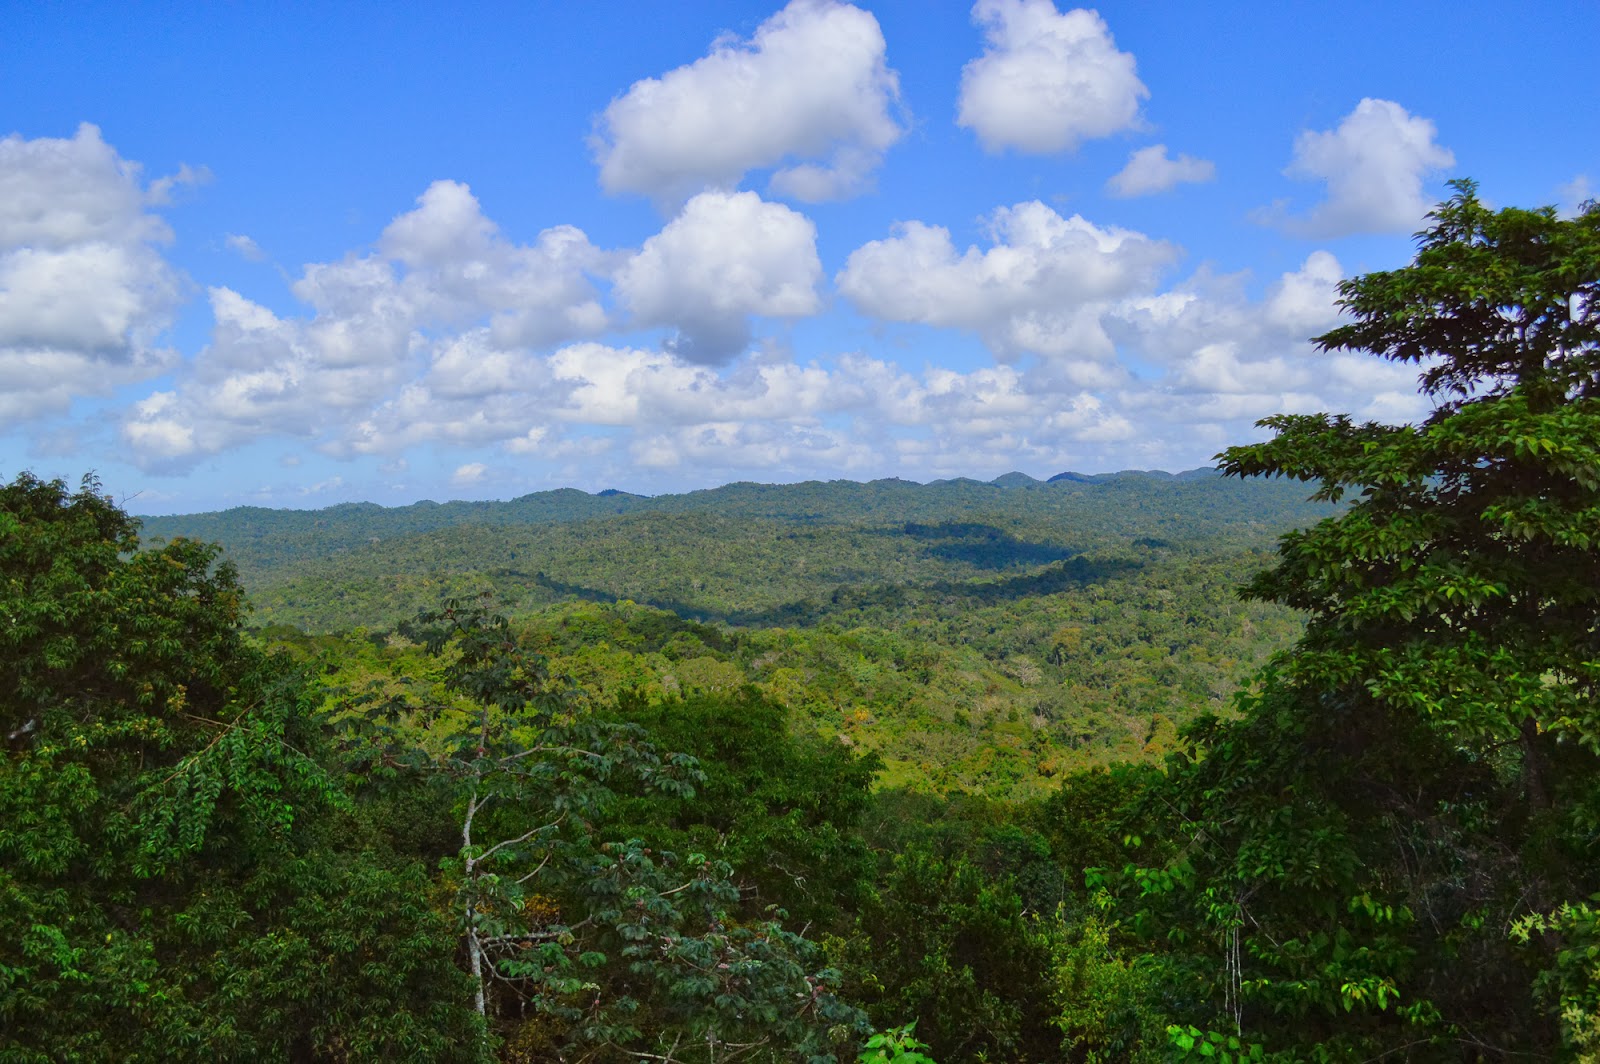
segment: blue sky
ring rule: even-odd
[[[1335,324],[1338,279],[1407,262],[1423,211],[1464,175],[1494,204],[1564,206],[1600,192],[1600,114],[1591,83],[1596,4],[1116,4],[1078,10],[1041,1],[720,3],[475,4],[466,14],[408,5],[0,5],[0,471],[76,477],[91,468],[138,512],[511,496],[558,486],[660,493],[744,480],[969,476],[1198,466],[1272,412],[1326,410],[1399,421],[1425,413],[1409,373],[1365,358],[1316,354],[1305,339]]]

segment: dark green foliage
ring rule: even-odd
[[[894,858],[877,894],[862,907],[858,931],[833,946],[849,975],[846,991],[865,1004],[879,1024],[915,1019],[918,1036],[928,1042],[933,1057],[942,1061],[999,1060],[1020,1062],[1056,1060],[1061,1034],[1052,1024],[1049,941],[1029,914],[1009,877],[990,878],[964,856],[944,857],[923,846],[913,846]]]
[[[359,625],[380,641],[397,621],[447,598],[491,594],[500,610],[538,631],[544,653],[603,701],[635,688],[654,701],[697,689],[730,694],[748,682],[790,710],[795,725],[883,756],[885,783],[1023,797],[1045,793],[1062,773],[1119,759],[1158,758],[1174,748],[1177,728],[1200,712],[1225,711],[1229,694],[1300,630],[1297,616],[1282,607],[1237,602],[1231,588],[1262,564],[1273,535],[1328,512],[1283,484],[1232,482],[1208,473],[1176,478],[1137,474],[1062,480],[1050,485],[1013,477],[996,482],[751,485],[623,503],[626,514],[585,510],[581,493],[549,493],[504,503],[401,508],[345,507],[303,514],[250,511],[152,520],[158,527],[220,536],[241,565],[271,640],[307,644],[287,623],[323,631]]]
[[[1038,803],[1031,819],[1072,885],[1081,888],[1087,871],[1121,866],[1126,854],[1124,839],[1154,837],[1171,819],[1170,809],[1153,808],[1148,796],[1163,785],[1162,771],[1150,764],[1121,764],[1073,774],[1065,778],[1057,791]]]
[[[1493,771],[1414,718],[1394,715],[1370,700],[1310,696],[1275,681],[1245,705],[1241,723],[1202,722],[1191,735],[1200,759],[1173,763],[1169,783],[1150,788],[1145,821],[1153,826],[1140,865],[1107,882],[1134,900],[1124,912],[1128,928],[1163,950],[1173,1018],[1202,1027],[1246,1034],[1275,1050],[1316,1048],[1327,1059],[1369,1055],[1397,1045],[1429,1046],[1447,1058],[1475,1039],[1506,1052],[1548,1050],[1527,991],[1534,974],[1514,951],[1503,930],[1542,887],[1520,860],[1518,833],[1502,818],[1518,797]]]
[[[1286,1056],[1349,1060],[1555,1054],[1560,1046],[1553,1005],[1562,1005],[1569,1046],[1593,1044],[1594,969],[1553,948],[1564,933],[1592,943],[1581,901],[1600,886],[1595,837],[1600,619],[1600,209],[1566,221],[1553,211],[1487,210],[1466,182],[1437,212],[1411,267],[1345,281],[1340,293],[1354,320],[1318,343],[1418,364],[1437,409],[1421,425],[1362,425],[1327,415],[1273,417],[1274,440],[1225,453],[1224,470],[1239,475],[1277,474],[1319,482],[1319,498],[1354,500],[1344,513],[1284,538],[1278,564],[1249,585],[1249,593],[1309,611],[1307,631],[1235,722],[1203,721],[1190,732],[1195,758],[1174,760],[1168,782],[1148,792],[1154,817],[1172,816],[1156,860],[1124,872],[1125,920],[1159,946],[1180,997],[1169,1011],[1180,1022],[1258,1042]],[[1520,946],[1506,936],[1511,925],[1554,932]],[[1217,1043],[1188,1031],[1190,1046]]]
[[[427,905],[418,869],[389,863],[350,816],[339,784],[321,768],[306,685],[294,667],[248,647],[238,625],[244,602],[230,568],[216,565],[216,548],[179,540],[158,551],[137,552],[136,524],[87,482],[79,493],[25,476],[0,490],[0,724],[7,744],[0,795],[0,1060],[253,1060],[293,1054],[351,1059],[473,1059],[473,1019],[458,1003],[462,984],[449,959],[447,929]]]
[[[1275,438],[1222,456],[1236,482],[1206,476],[755,486],[657,500],[566,493],[495,504],[204,517],[237,546],[275,621],[368,628],[337,637],[274,629],[272,637],[325,664],[324,688],[375,683],[376,701],[341,713],[350,778],[331,777],[304,685],[239,641],[237,587],[208,550],[184,543],[130,558],[131,537],[96,531],[92,507],[12,552],[5,681],[27,700],[4,705],[10,754],[0,813],[23,828],[0,841],[0,1009],[54,1026],[15,1058],[187,1055],[203,1009],[217,1055],[429,1056],[493,1030],[507,1059],[700,1059],[829,1057],[861,1043],[859,1004],[889,1031],[868,1044],[869,1059],[915,1059],[905,1022],[945,1061],[1552,1059],[1600,1046],[1600,842],[1600,555],[1600,212],[1488,211],[1465,184],[1437,213],[1412,266],[1345,283],[1349,322],[1319,342],[1417,364],[1436,410],[1419,425],[1360,424],[1330,415],[1274,417]],[[516,625],[458,608],[421,627],[386,628],[413,608],[462,590],[488,590],[517,613]],[[485,1028],[475,1028],[448,959],[447,915],[482,988]],[[1314,517],[1236,603],[1224,591],[1266,560],[1265,539]],[[1228,696],[1299,629],[1295,611],[1310,617],[1302,640],[1233,703]],[[86,1032],[48,1011],[65,998],[112,1017]],[[777,911],[825,932],[832,972]],[[105,624],[77,575],[118,586]],[[1284,506],[1295,487],[1262,475],[1318,482],[1316,504]],[[361,920],[384,897],[403,897],[388,924]],[[374,1019],[386,997],[402,1003],[396,1034]],[[34,482],[0,516],[20,529]],[[1120,756],[1145,764],[1083,772]]]
[[[730,695],[749,683],[787,709],[796,732],[814,731],[884,757],[886,784],[1018,796],[1045,793],[1061,773],[1119,758],[1158,758],[1175,747],[1176,727],[1205,709],[1223,710],[1229,692],[1299,628],[1289,611],[1236,602],[1231,591],[1256,563],[1252,555],[1222,560],[1164,550],[1150,564],[1100,584],[989,605],[947,596],[901,594],[899,604],[850,614],[852,628],[826,623],[799,628],[739,629],[696,621],[628,602],[555,604],[519,619],[531,644],[603,701],[632,690],[651,700],[669,699],[694,690]],[[333,653],[342,677],[413,668],[403,639],[359,631],[347,637],[309,636],[277,626],[262,633],[305,654]]]
[[[731,865],[741,890],[741,910],[752,917],[778,905],[796,925],[831,926],[857,907],[874,865],[858,830],[880,762],[874,756],[860,757],[836,741],[789,729],[789,713],[751,687],[731,695],[699,692],[650,705],[624,698],[617,709],[628,721],[641,725],[659,745],[695,756],[701,773],[693,794],[673,801],[634,799],[622,804],[613,816],[626,834],[642,835],[673,851],[710,853]]]
[[[877,1033],[869,1039],[860,1058],[861,1064],[935,1064],[934,1060],[920,1051],[929,1048],[913,1036],[915,1023]]]
[[[1509,739],[1534,726],[1600,749],[1600,718],[1592,712],[1600,670],[1595,660],[1600,578],[1600,209],[1563,221],[1551,210],[1489,212],[1466,184],[1439,210],[1413,266],[1345,283],[1343,299],[1358,321],[1320,339],[1326,349],[1363,349],[1397,361],[1424,362],[1422,380],[1438,408],[1421,426],[1352,425],[1348,419],[1310,416],[1273,419],[1274,441],[1228,452],[1226,470],[1243,476],[1271,472],[1319,482],[1321,497],[1360,496],[1348,514],[1285,538],[1279,564],[1252,584],[1252,594],[1313,610],[1311,625],[1293,664],[1295,674],[1327,687],[1362,682],[1384,702],[1425,716],[1477,743]]]

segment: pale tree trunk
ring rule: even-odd
[[[465,918],[470,969],[475,985],[475,1007],[480,1016],[486,1016],[486,999],[483,970],[483,950],[476,931],[475,919],[476,915],[475,894],[472,885],[475,872],[476,859],[472,854],[472,843],[471,836],[473,820],[478,807],[477,790],[474,786],[463,823],[464,886],[469,892]]]
[[[482,950],[475,931],[468,931],[468,941],[470,961],[470,970],[475,982],[475,1003],[476,1011],[482,1016],[486,1016],[486,1000],[482,969]]]

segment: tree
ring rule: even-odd
[[[700,774],[693,757],[659,752],[638,725],[605,720],[523,643],[508,621],[482,607],[454,602],[423,614],[405,630],[439,657],[444,698],[400,696],[344,714],[346,755],[368,776],[403,770],[437,785],[458,815],[460,848],[442,864],[480,1016],[506,1033],[510,1052],[533,1059],[610,1059],[609,1053],[667,1062],[719,1062],[761,1053],[775,1059],[828,1060],[867,1034],[863,1015],[834,996],[837,975],[816,965],[815,947],[773,919],[739,919],[733,911],[740,897],[726,864],[698,853],[677,854],[654,849],[638,838],[606,839],[602,830],[623,783],[672,798],[688,798]]]
[[[1366,351],[1388,360],[1420,365],[1423,392],[1435,401],[1434,413],[1419,425],[1354,424],[1347,416],[1287,415],[1264,420],[1277,434],[1267,443],[1233,448],[1221,455],[1224,472],[1237,476],[1280,475],[1319,482],[1318,498],[1357,497],[1346,513],[1283,539],[1278,564],[1250,584],[1249,595],[1310,611],[1309,629],[1290,660],[1293,676],[1328,689],[1363,683],[1383,704],[1421,714],[1467,742],[1485,745],[1521,739],[1526,795],[1539,806],[1553,798],[1542,772],[1546,746],[1559,739],[1600,750],[1596,619],[1600,614],[1600,209],[1593,203],[1576,219],[1561,219],[1554,209],[1490,211],[1479,202],[1471,182],[1457,182],[1457,194],[1434,213],[1413,265],[1343,282],[1340,301],[1354,320],[1317,339],[1321,349]]]
[[[133,520],[87,479],[78,493],[25,474],[0,489],[0,733],[6,741],[0,790],[0,1061],[315,1058],[473,1060],[474,1016],[459,1005],[460,978],[450,960],[448,929],[425,904],[425,879],[417,867],[392,863],[353,817],[337,781],[324,770],[306,682],[298,670],[251,647],[239,627],[245,604],[231,568],[217,563],[217,549],[184,539],[141,553]]]
[[[1178,815],[1165,867],[1126,870],[1133,924],[1174,944],[1166,949],[1194,1000],[1174,1005],[1177,1019],[1261,1039],[1271,1049],[1349,1060],[1403,1052],[1413,1058],[1457,1058],[1463,1053],[1550,1052],[1551,1018],[1534,1010],[1530,989],[1560,934],[1509,942],[1506,925],[1600,888],[1595,835],[1600,666],[1600,208],[1564,220],[1552,209],[1490,211],[1469,182],[1456,182],[1455,195],[1434,212],[1410,266],[1344,281],[1339,291],[1349,322],[1316,339],[1323,351],[1362,351],[1417,367],[1434,412],[1417,425],[1358,424],[1346,415],[1284,415],[1264,420],[1274,438],[1220,455],[1226,474],[1285,476],[1318,483],[1316,498],[1350,503],[1341,513],[1282,540],[1277,564],[1250,583],[1246,594],[1307,611],[1306,634],[1243,701],[1240,721],[1204,721],[1190,732],[1194,756],[1178,759],[1151,801]],[[1564,1002],[1591,1006],[1595,996],[1563,961],[1556,985]],[[1593,926],[1565,907],[1545,927]],[[1217,1045],[1180,1025],[1178,1045]]]

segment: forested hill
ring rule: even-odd
[[[894,478],[861,483],[844,480],[777,485],[740,482],[713,489],[651,497],[610,490],[592,494],[569,488],[530,494],[504,502],[420,502],[399,508],[352,502],[318,510],[283,510],[244,506],[214,513],[142,517],[144,541],[157,544],[180,536],[221,544],[249,584],[260,584],[277,571],[312,559],[365,549],[383,541],[464,526],[502,527],[560,524],[643,514],[699,514],[726,519],[848,525],[962,521],[978,513],[1010,521],[1053,526],[1058,534],[1097,544],[1143,537],[1197,539],[1242,537],[1268,543],[1285,529],[1309,524],[1329,511],[1306,501],[1305,487],[1288,481],[1226,481],[1209,468],[1177,473],[1131,471],[1097,476],[1066,472],[1044,481],[1013,472],[988,483],[964,478],[923,484]]]
[[[1284,481],[1227,479],[1200,469],[1186,474],[1063,475],[1046,483],[1014,473],[985,484],[974,480],[740,484],[670,497],[549,491],[502,503],[347,505],[312,512],[247,509],[145,521],[147,547],[177,535],[220,543],[238,566],[254,606],[249,622],[271,642],[322,646],[366,676],[409,665],[370,658],[374,645],[404,655],[394,627],[445,600],[484,597],[527,631],[558,668],[603,700],[621,693],[666,700],[681,691],[735,692],[750,684],[812,728],[884,757],[883,782],[1002,795],[1035,793],[1060,771],[1119,758],[1157,758],[1171,747],[1175,729],[1200,712],[1224,710],[1237,686],[1300,632],[1300,618],[1282,606],[1240,602],[1235,589],[1268,564],[1279,535],[1333,512],[1307,502],[1305,485]]]

